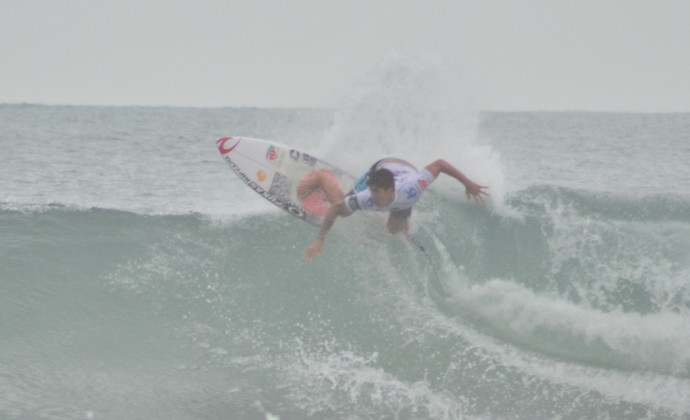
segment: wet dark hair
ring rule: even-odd
[[[385,189],[394,188],[395,184],[394,179],[394,174],[388,169],[383,168],[377,170],[370,173],[368,178],[367,185],[371,186],[372,185]]]

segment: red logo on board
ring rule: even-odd
[[[273,146],[269,146],[269,147],[266,154],[266,160],[270,162],[272,162],[278,159],[279,155],[279,153],[278,149]]]
[[[231,137],[222,137],[224,138],[220,138],[215,142],[217,143],[219,152],[224,155],[225,154],[229,153],[235,149],[239,144],[241,139],[234,139]],[[234,144],[232,144],[228,147],[226,147],[226,142],[234,142]]]

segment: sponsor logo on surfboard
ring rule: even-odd
[[[283,199],[273,194],[262,187],[241,170],[239,166],[228,156],[223,157],[238,176],[252,189],[270,202],[288,212],[294,216],[307,221],[308,214],[304,209],[287,199]]]
[[[280,149],[277,148],[271,145],[268,149],[265,156],[266,160],[270,163],[275,164],[279,163],[280,155]]]
[[[301,162],[309,166],[315,166],[318,160],[318,159],[309,155],[305,153],[302,153],[296,150],[292,149],[289,153],[290,157],[297,162]]]
[[[235,149],[240,143],[241,139],[234,139],[231,137],[224,137],[220,138],[216,141],[217,143],[219,152],[223,155],[229,153]],[[230,145],[225,145],[230,142]]]
[[[279,173],[275,173],[270,187],[269,189],[269,193],[274,196],[281,198],[288,198],[289,194],[290,183],[288,177]]]

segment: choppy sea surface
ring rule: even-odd
[[[401,93],[367,92],[337,110],[224,108],[220,109],[0,105],[0,417],[11,419],[265,419],[527,419],[544,418],[593,419],[690,418],[690,115],[556,112],[498,113],[458,112],[398,99]],[[256,137],[291,145],[356,173],[383,156],[395,155],[422,166],[441,156],[490,189],[491,199],[484,207],[468,202],[459,183],[440,178],[415,208],[411,229],[428,254],[387,233],[381,220],[361,214],[336,222],[322,255],[310,265],[302,261],[302,251],[316,234],[313,227],[283,212],[246,187],[217,154],[214,140],[229,135]]]

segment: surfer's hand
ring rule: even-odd
[[[482,190],[489,188],[488,187],[477,184],[471,181],[465,182],[466,194],[468,200],[474,199],[477,204],[484,204],[484,199],[481,195],[489,196],[489,194]]]
[[[308,246],[304,252],[304,259],[308,262],[312,262],[314,258],[322,253],[324,245],[322,239],[316,239]]]

